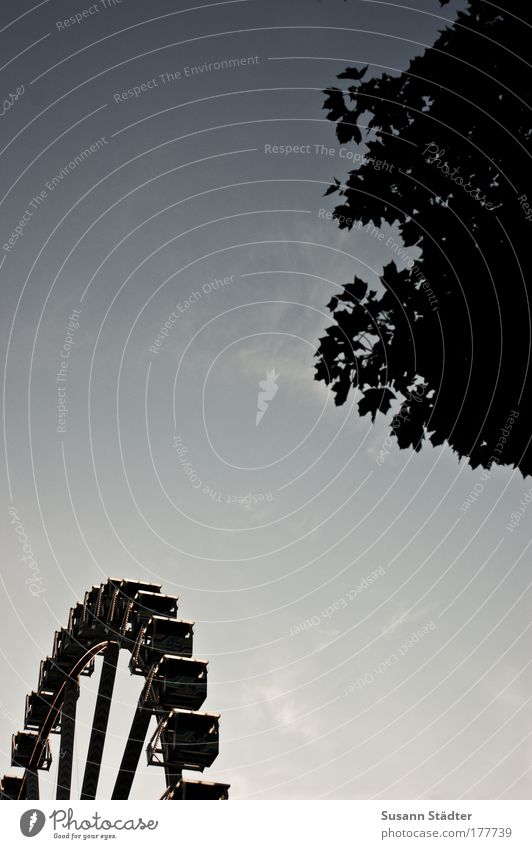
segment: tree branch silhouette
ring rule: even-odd
[[[333,215],[339,227],[351,229],[355,222],[380,229],[384,223],[395,226],[409,256],[414,247],[421,250],[421,259],[401,264],[396,257],[384,265],[378,291],[357,277],[327,305],[335,321],[320,340],[315,378],[329,383],[340,405],[354,388],[360,390],[359,415],[387,414],[394,398],[402,403],[401,425],[393,430],[399,446],[419,451],[427,441],[436,446],[447,442],[460,458],[465,457],[472,467],[510,464],[526,475],[532,473],[528,410],[532,409],[530,356],[531,328],[528,283],[531,274],[532,196],[529,143],[532,131],[529,84],[530,70],[525,60],[532,31],[530,9],[516,0],[505,3],[505,10],[481,0],[472,0],[452,25],[444,27],[433,46],[411,62],[404,74],[368,76],[369,68],[346,68],[337,78],[351,82],[347,89],[328,87],[324,104],[340,144],[366,145],[365,161],[350,173],[344,185],[336,177],[326,193],[339,195]],[[362,339],[370,340],[370,351],[361,357],[356,350]],[[383,162],[393,163],[393,169],[381,167]]]

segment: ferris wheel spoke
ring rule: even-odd
[[[26,798],[29,800],[37,800],[40,798],[39,787],[39,779],[37,770],[27,769],[25,773],[26,783]]]
[[[80,799],[95,799],[97,790],[108,722],[116,674],[117,664],[120,649],[118,643],[110,643],[104,653],[98,692],[93,721]]]
[[[79,685],[77,680],[68,679],[65,685],[64,694],[64,699],[61,714],[61,734],[56,799],[70,799],[74,744],[76,712],[77,701],[79,696]]]
[[[151,717],[151,712],[141,706],[137,706],[124,752],[112,795],[113,800],[118,799],[123,800],[128,799],[133,782],[140,757],[145,741]]]

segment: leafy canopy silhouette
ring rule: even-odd
[[[320,340],[315,378],[331,385],[337,404],[343,404],[352,388],[360,391],[359,415],[387,414],[396,399],[402,404],[392,430],[400,447],[419,450],[427,440],[434,445],[448,444],[473,467],[509,463],[526,475],[532,473],[532,458],[527,413],[532,409],[530,355],[531,330],[528,285],[531,271],[532,219],[529,142],[531,135],[529,68],[524,60],[530,41],[530,8],[516,0],[507,0],[504,10],[482,0],[472,0],[454,23],[442,29],[433,47],[411,61],[407,71],[394,77],[390,72],[368,78],[368,67],[346,69],[337,77],[350,83],[347,89],[327,88],[325,104],[340,144],[366,144],[365,160],[342,182],[336,178],[325,194],[338,194],[339,202],[332,214],[341,228],[380,227],[385,223],[396,226],[408,258],[414,246],[421,250],[421,260],[407,260],[401,271],[396,251],[384,267],[377,292],[357,277],[327,304],[335,320]]]

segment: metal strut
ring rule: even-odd
[[[64,697],[61,714],[61,743],[58,772],[56,799],[60,800],[70,799],[74,744],[76,709],[77,702],[79,695],[79,685],[77,679],[69,678],[65,684]]]
[[[128,799],[135,775],[139,760],[144,744],[151,717],[151,711],[140,706],[137,706],[126,745],[112,795],[113,800],[123,800]]]
[[[111,704],[116,675],[117,663],[120,649],[118,643],[110,643],[104,653],[98,693],[94,715],[80,799],[95,799],[96,795]]]
[[[39,789],[39,782],[38,771],[33,769],[28,769],[25,771],[26,785],[26,798],[29,800],[37,800],[40,798]]]

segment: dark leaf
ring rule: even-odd
[[[341,185],[340,181],[335,178],[333,178],[334,182],[335,183],[330,186],[329,186],[325,193],[323,195],[324,197],[329,195],[338,191],[338,190]]]
[[[346,79],[361,80],[366,73],[368,69],[369,65],[367,65],[359,69],[352,67],[348,67],[342,72],[337,75],[337,79]]]
[[[368,284],[355,276],[352,284],[347,287],[349,290],[357,300],[362,300],[366,294],[368,288]]]
[[[345,105],[343,93],[339,89],[332,88],[324,90],[328,96],[323,105],[323,108],[330,110],[327,116],[328,119],[336,121],[346,114],[347,109]]]
[[[336,132],[338,140],[341,144],[345,144],[353,140],[356,144],[360,144],[362,140],[362,136],[354,117],[349,113],[345,121],[343,117],[337,124]]]
[[[363,416],[370,412],[372,421],[375,422],[376,413],[379,411],[384,414],[389,411],[392,402],[396,396],[389,388],[370,388],[364,390],[364,396],[358,404],[359,415]]]

